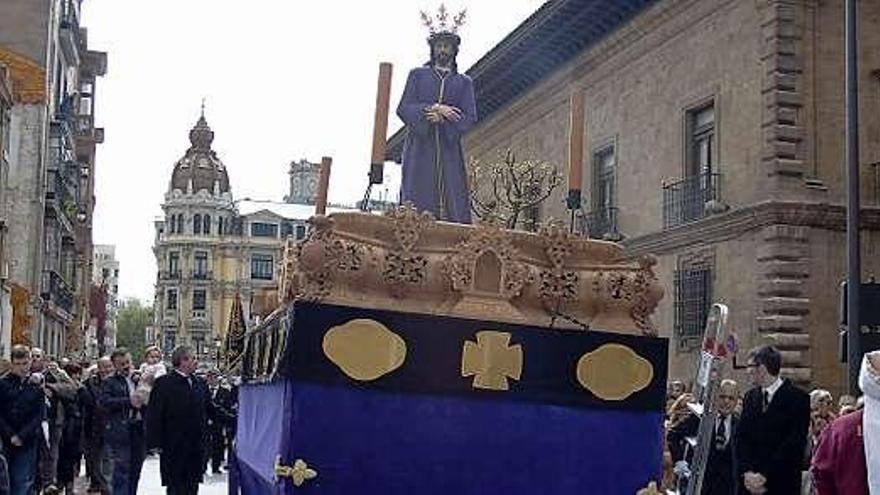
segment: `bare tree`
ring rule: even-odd
[[[510,229],[521,227],[531,230],[535,229],[536,215],[529,216],[528,213],[537,209],[562,182],[562,175],[556,165],[542,161],[527,161],[517,162],[515,154],[510,150],[501,155],[502,162],[484,164],[472,158],[469,168],[469,177],[471,188],[471,203],[474,214],[483,222],[499,223]]]

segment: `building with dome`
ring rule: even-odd
[[[155,328],[160,330],[160,346],[167,351],[180,344],[190,344],[204,360],[212,359],[226,329],[236,295],[240,296],[245,314],[252,321],[274,309],[283,241],[288,238],[301,239],[307,235],[307,220],[314,212],[314,193],[299,192],[286,197],[284,202],[234,199],[227,168],[212,148],[214,136],[203,113],[189,133],[190,146],[174,166],[162,207],[165,216],[155,221],[154,252],[158,269],[155,298]],[[299,180],[308,183],[309,162],[302,160],[298,166]],[[293,163],[289,174],[294,175]]]

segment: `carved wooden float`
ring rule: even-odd
[[[664,293],[653,271],[656,260],[648,255],[637,260],[628,260],[622,247],[616,243],[581,238],[570,234],[560,223],[545,225],[537,233],[508,230],[489,225],[463,225],[436,221],[427,213],[420,213],[410,206],[401,206],[382,215],[349,212],[313,217],[310,237],[298,243],[289,240],[285,250],[280,291],[282,305],[299,300],[427,314],[485,319],[556,328],[593,329],[632,334],[657,335],[650,317]]]

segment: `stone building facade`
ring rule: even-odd
[[[120,264],[115,255],[115,245],[94,245],[91,284],[106,294],[105,305],[106,316],[103,335],[104,343],[103,349],[114,349],[116,345],[116,319],[119,306],[119,292]],[[86,347],[90,355],[94,356],[99,348],[96,324],[90,324],[86,339]]]
[[[299,162],[294,161],[290,163],[288,173],[290,182],[289,189],[289,195],[284,197],[284,201],[288,203],[310,205],[314,205],[316,198],[317,188],[320,172],[320,163],[312,163],[305,159],[301,159]]]
[[[9,70],[7,66],[0,64],[0,358],[8,358],[11,346],[12,315],[11,298],[11,287],[7,286],[8,274],[8,259],[6,255],[6,240],[8,226],[5,205],[5,194],[8,181],[9,159],[10,114],[14,101],[12,91],[12,83]]]
[[[307,233],[307,220],[314,211],[314,206],[285,202],[234,200],[226,167],[211,147],[214,135],[203,114],[190,132],[191,146],[175,165],[162,208],[166,216],[155,222],[154,252],[158,269],[155,300],[155,327],[162,340],[158,343],[165,351],[184,343],[194,346],[204,359],[211,359],[226,331],[235,296],[240,296],[245,314],[255,318],[265,315],[275,307],[280,263],[284,238],[303,239]],[[304,198],[295,189],[286,200]]]
[[[103,130],[94,126],[95,80],[106,72],[106,53],[88,49],[87,29],[80,25],[80,0],[54,0],[35,2],[28,0],[7,0],[0,5],[0,62],[9,68],[13,85],[13,103],[10,119],[8,184],[4,188],[7,227],[6,253],[12,306],[12,342],[40,346],[54,356],[82,351],[82,338],[88,323],[88,300],[92,253],[91,223],[94,204],[95,149],[103,139]]]
[[[466,155],[486,162],[509,148],[522,158],[548,160],[564,169],[568,161],[569,105],[573,91],[584,94],[585,140],[583,212],[577,228],[599,239],[621,239],[632,256],[650,253],[659,256],[658,274],[667,291],[655,319],[670,342],[670,376],[692,381],[706,312],[711,301],[723,301],[731,307],[730,329],[738,334],[741,349],[772,341],[782,350],[784,374],[803,384],[844,390],[846,377],[838,358],[838,286],[845,275],[844,32],[844,0],[655,0],[562,0],[544,5],[468,71],[475,81],[480,122],[466,137]],[[860,2],[861,178],[863,205],[863,271],[866,275],[880,271],[880,185],[877,166],[880,151],[880,2]],[[541,219],[568,219],[564,186],[541,207]],[[389,141],[392,158],[399,151],[400,133]]]

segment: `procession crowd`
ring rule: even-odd
[[[147,349],[140,365],[135,367],[130,353],[122,347],[93,362],[80,362],[64,358],[56,361],[48,357],[38,348],[14,346],[8,360],[0,363],[0,495],[17,495],[74,493],[74,482],[84,466],[90,494],[135,495],[145,456],[159,454],[162,483],[170,494],[195,494],[209,464],[215,474],[224,470],[225,458],[234,440],[237,411],[237,384],[226,380],[216,369],[200,369],[193,350],[186,346],[176,347],[171,356],[171,369],[164,363],[161,351],[155,347]]]
[[[716,421],[709,443],[709,451],[701,493],[705,495],[771,494],[794,495],[866,495],[880,492],[880,430],[873,416],[869,421],[865,408],[865,401],[874,406],[871,414],[876,414],[880,399],[880,352],[870,353],[864,360],[860,376],[861,396],[841,395],[836,402],[829,390],[815,389],[808,394],[781,375],[781,355],[774,347],[764,347],[751,352],[749,365],[753,387],[741,396],[737,382],[727,379],[720,381],[715,403]],[[695,398],[684,382],[674,381],[668,387],[663,485],[666,489],[683,491],[692,473],[691,461],[698,437],[700,418],[694,409]]]

